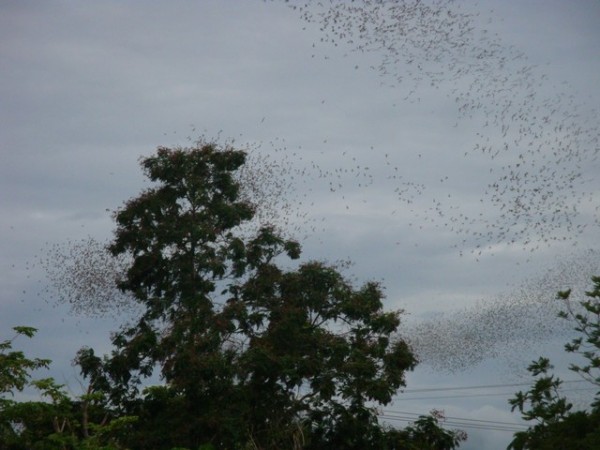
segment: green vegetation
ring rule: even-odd
[[[81,348],[75,360],[88,386],[86,394],[74,399],[51,379],[30,381],[30,370],[46,367],[50,361],[29,359],[12,349],[12,341],[2,342],[0,361],[2,395],[7,396],[28,386],[37,388],[45,400],[21,402],[5,398],[0,403],[0,441],[7,449],[334,449],[454,449],[467,435],[441,428],[437,416],[423,417],[402,431],[379,424],[376,407],[388,404],[398,389],[405,385],[405,373],[416,365],[417,360],[406,343],[396,337],[402,311],[384,312],[382,288],[372,281],[356,288],[332,265],[314,261],[299,263],[300,244],[282,237],[274,227],[264,226],[250,234],[255,206],[242,198],[235,173],[245,162],[244,152],[208,144],[189,149],[161,149],[141,163],[153,185],[115,212],[116,229],[110,250],[115,257],[128,257],[129,269],[118,282],[120,289],[134,297],[144,310],[135,322],[112,335],[114,349],[110,355],[97,356],[92,348]],[[158,371],[164,384],[148,387],[146,379]],[[31,337],[34,329],[21,327],[16,332]]]
[[[402,311],[384,311],[382,287],[372,281],[355,288],[335,266],[317,261],[300,262],[301,246],[271,226],[251,227],[256,206],[243,198],[235,174],[245,162],[244,152],[208,144],[189,149],[161,149],[141,163],[153,185],[115,212],[116,231],[109,249],[113,256],[130,262],[118,282],[119,289],[136,300],[143,309],[136,321],[113,334],[111,355],[97,356],[92,348],[81,348],[74,359],[87,384],[85,393],[75,398],[51,378],[32,379],[32,373],[49,367],[50,360],[30,358],[13,347],[17,337],[33,338],[37,329],[15,326],[13,338],[0,342],[0,443],[2,449],[333,449],[456,449],[466,438],[466,433],[443,429],[435,412],[400,430],[378,423],[377,407],[389,404],[417,362],[409,346],[397,336]],[[551,373],[551,361],[542,357],[528,368],[536,380],[529,391],[517,393],[510,403],[527,421],[536,422],[527,431],[516,433],[508,449],[587,449],[600,447],[600,393],[585,411],[572,411],[572,405],[560,392],[562,381]],[[582,356],[583,363],[571,365],[571,370],[600,387],[600,277],[595,277],[593,291],[587,292],[585,300],[572,304],[569,291],[558,293],[566,307],[561,317],[574,321],[578,336],[565,346],[568,352]],[[19,392],[37,390],[39,400],[18,400]],[[147,379],[157,371],[162,384],[149,387]]]
[[[518,409],[524,420],[537,422],[526,431],[516,433],[508,448],[516,450],[537,449],[541,450],[548,449],[582,450],[600,448],[600,392],[597,393],[587,410],[579,411],[572,411],[573,405],[559,392],[563,381],[548,372],[553,368],[548,358],[541,358],[531,364],[528,369],[536,379],[530,390],[524,393],[519,391],[510,402],[513,410]],[[600,386],[600,277],[593,277],[593,289],[585,294],[587,298],[573,305],[570,300],[571,291],[559,292],[558,297],[567,306],[560,316],[574,321],[578,336],[564,346],[567,352],[583,356],[584,364],[571,364],[570,369],[594,385]]]
[[[102,392],[95,392],[91,384],[86,394],[76,399],[71,398],[64,389],[51,378],[32,380],[30,371],[48,367],[50,360],[29,359],[22,352],[13,350],[13,340],[20,335],[32,338],[37,330],[30,327],[15,327],[16,337],[0,343],[0,449],[61,449],[89,450],[96,449],[110,450],[119,448],[119,438],[137,418],[129,416],[115,417],[107,406]],[[29,387],[35,388],[46,401],[16,401],[8,397]]]

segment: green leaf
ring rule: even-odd
[[[12,328],[19,334],[24,335],[30,338],[32,338],[38,330],[37,329],[33,327],[21,326],[16,326]]]

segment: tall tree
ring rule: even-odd
[[[301,253],[298,243],[282,238],[273,227],[264,226],[251,238],[246,237],[244,226],[253,218],[253,205],[240,199],[240,187],[234,175],[245,162],[244,152],[209,143],[186,149],[159,148],[156,154],[141,161],[143,169],[154,185],[126,203],[115,215],[117,226],[110,250],[115,257],[128,256],[131,262],[119,288],[132,294],[145,310],[137,322],[114,335],[115,352],[100,365],[90,349],[80,353],[89,364],[82,365],[84,374],[112,385],[112,401],[143,417],[150,403],[135,398],[142,378],[151,375],[158,366],[166,388],[147,392],[147,401],[176,408],[178,434],[169,444],[194,448],[207,442],[218,448],[238,448],[249,444],[257,448],[381,448],[384,431],[377,423],[375,405],[388,403],[404,382],[404,373],[417,363],[406,342],[391,339],[400,324],[400,311],[383,312],[381,288],[374,282],[355,289],[334,267],[312,261],[287,270],[281,267],[285,256],[296,260]],[[145,448],[161,446],[155,441]]]

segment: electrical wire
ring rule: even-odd
[[[488,420],[446,416],[441,423],[442,426],[451,426],[470,429],[476,429],[492,431],[504,431],[513,433],[526,430],[530,427],[525,424]],[[421,388],[403,390],[403,393],[425,393],[463,391],[512,387],[531,386],[531,383],[511,383],[509,384],[497,384],[465,386],[445,387]],[[457,398],[508,396],[514,395],[514,392],[484,392],[482,393],[466,393],[454,395],[431,396],[421,397],[407,397],[399,396],[394,400],[433,400]],[[412,422],[423,416],[427,416],[427,414],[420,414],[403,411],[389,410],[383,410],[378,414],[381,419],[393,421]],[[582,388],[562,388],[561,391],[583,391],[596,389],[595,385]],[[586,380],[562,380],[563,384],[573,384],[586,382]]]
[[[424,400],[436,400],[441,399],[464,398],[482,397],[505,396],[511,396],[515,394],[514,392],[504,392],[502,393],[490,393],[468,394],[462,394],[442,396],[413,397],[404,397],[400,396],[394,399],[395,401]],[[592,386],[587,388],[578,388],[562,389],[560,390],[566,392],[581,391],[585,391],[589,390],[594,389]]]
[[[530,386],[531,382],[527,383],[500,384],[482,385],[464,386],[448,387],[426,388],[406,389],[401,392],[405,393],[426,392],[442,391],[453,390],[463,390],[491,388],[508,387]],[[563,384],[572,383],[579,383],[587,381],[582,379],[580,380],[561,380]]]
[[[515,423],[496,421],[477,419],[473,419],[449,416],[446,416],[440,425],[445,426],[453,426],[463,428],[480,429],[494,431],[503,431],[512,432],[525,431],[528,427],[527,425]],[[404,422],[413,422],[422,416],[426,416],[426,414],[421,414],[399,411],[383,410],[379,417],[386,420],[392,420]]]

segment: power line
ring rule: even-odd
[[[497,431],[516,432],[528,430],[528,425],[506,422],[446,416],[441,425],[453,426],[463,428],[477,429],[493,431]],[[511,383],[509,384],[496,384],[464,386],[408,389],[403,391],[403,393],[424,393],[462,391],[484,389],[490,389],[512,387],[531,386],[531,383]],[[405,397],[399,396],[394,400],[433,400],[455,398],[484,397],[497,396],[507,396],[514,395],[514,392],[484,392],[480,393],[471,393],[451,395],[420,397]],[[413,422],[421,416],[427,416],[427,414],[419,414],[402,411],[386,410],[381,410],[380,418],[387,420],[406,422]],[[562,391],[583,391],[597,388],[594,386],[580,388],[563,388]],[[562,380],[563,384],[583,383],[587,380]]]
[[[510,396],[516,394],[513,392],[505,392],[501,393],[490,393],[468,394],[462,394],[442,396],[413,397],[405,397],[399,396],[394,399],[395,402],[400,400],[404,401],[415,400],[436,400],[441,399],[464,398],[481,397],[504,396]],[[593,387],[586,388],[577,388],[561,389],[561,391],[569,392],[578,391],[583,391],[592,389],[596,389]]]
[[[526,425],[506,422],[464,418],[447,416],[441,424],[442,426],[446,425],[455,427],[496,431],[502,431],[513,432],[524,431],[529,427]],[[413,422],[424,414],[390,411],[384,410],[382,414],[378,415],[383,419],[405,422]]]
[[[485,389],[490,388],[509,387],[530,386],[531,382],[527,383],[521,383],[503,384],[481,385],[466,386],[446,387],[428,388],[406,389],[402,391],[403,393],[427,392],[455,390]],[[586,380],[561,380],[563,384],[572,383],[577,383],[586,382]]]
[[[527,428],[527,425],[523,424],[516,424],[513,422],[505,422],[488,420],[480,419],[473,419],[450,416],[444,415],[444,419],[461,420],[469,421],[474,422],[494,424],[502,425],[515,426],[522,426]],[[420,417],[426,415],[424,414],[414,413],[402,411],[390,410],[382,410],[383,414],[393,415],[397,415],[401,414],[411,416]]]
[[[445,425],[459,428],[460,429],[466,428],[467,429],[473,429],[491,431],[502,431],[506,432],[515,433],[521,431],[526,431],[526,428],[521,428],[505,426],[495,426],[490,424],[488,425],[461,422],[447,421],[442,424],[442,428]],[[382,415],[381,414],[380,418],[387,420],[403,422],[407,423],[414,422],[414,418],[405,417],[407,418]]]

